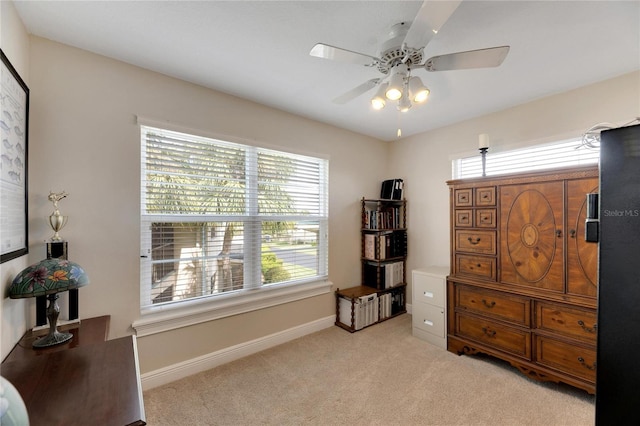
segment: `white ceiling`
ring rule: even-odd
[[[403,114],[388,106],[382,111],[372,111],[369,102],[372,91],[345,105],[336,105],[332,99],[369,79],[380,76],[376,69],[311,57],[307,54],[315,43],[320,42],[375,56],[390,27],[398,22],[411,21],[422,4],[414,1],[80,1],[13,1],[27,29],[32,34],[90,51],[256,102],[383,140],[394,140],[399,123],[404,137],[617,76],[640,68],[640,1],[464,1],[425,49],[425,57],[487,47],[510,45],[512,49],[500,68],[435,72],[417,71],[431,91],[430,101]]]

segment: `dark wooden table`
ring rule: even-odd
[[[110,315],[84,319],[82,321],[58,327],[58,331],[70,332],[74,337],[67,342],[50,347],[34,349],[32,345],[35,340],[45,335],[49,332],[49,328],[39,330],[35,332],[31,330],[27,331],[25,334],[8,355],[3,362],[8,362],[25,358],[43,355],[84,345],[98,343],[102,343],[107,340],[110,321]]]
[[[29,346],[36,337],[31,331],[27,333],[1,365],[1,374],[14,385],[24,400],[29,416],[31,426],[47,425],[146,425],[140,380],[135,335],[105,341],[109,317],[100,317],[83,321],[70,330],[74,335],[72,341],[55,347],[35,350]]]

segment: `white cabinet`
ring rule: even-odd
[[[412,328],[413,336],[421,339],[445,349],[447,348],[446,333],[446,278],[449,272],[449,267],[435,266],[431,266],[426,268],[416,269],[412,271]]]

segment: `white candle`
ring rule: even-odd
[[[481,149],[485,148],[489,148],[489,135],[487,134],[480,134],[479,137],[479,148]]]

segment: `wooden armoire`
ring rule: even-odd
[[[598,245],[585,241],[586,194],[598,191],[598,171],[596,166],[449,181],[451,221],[451,269],[447,284],[448,322],[448,350],[460,354],[485,353],[505,360],[530,377],[541,380],[567,383],[590,392],[595,393],[597,280]]]

